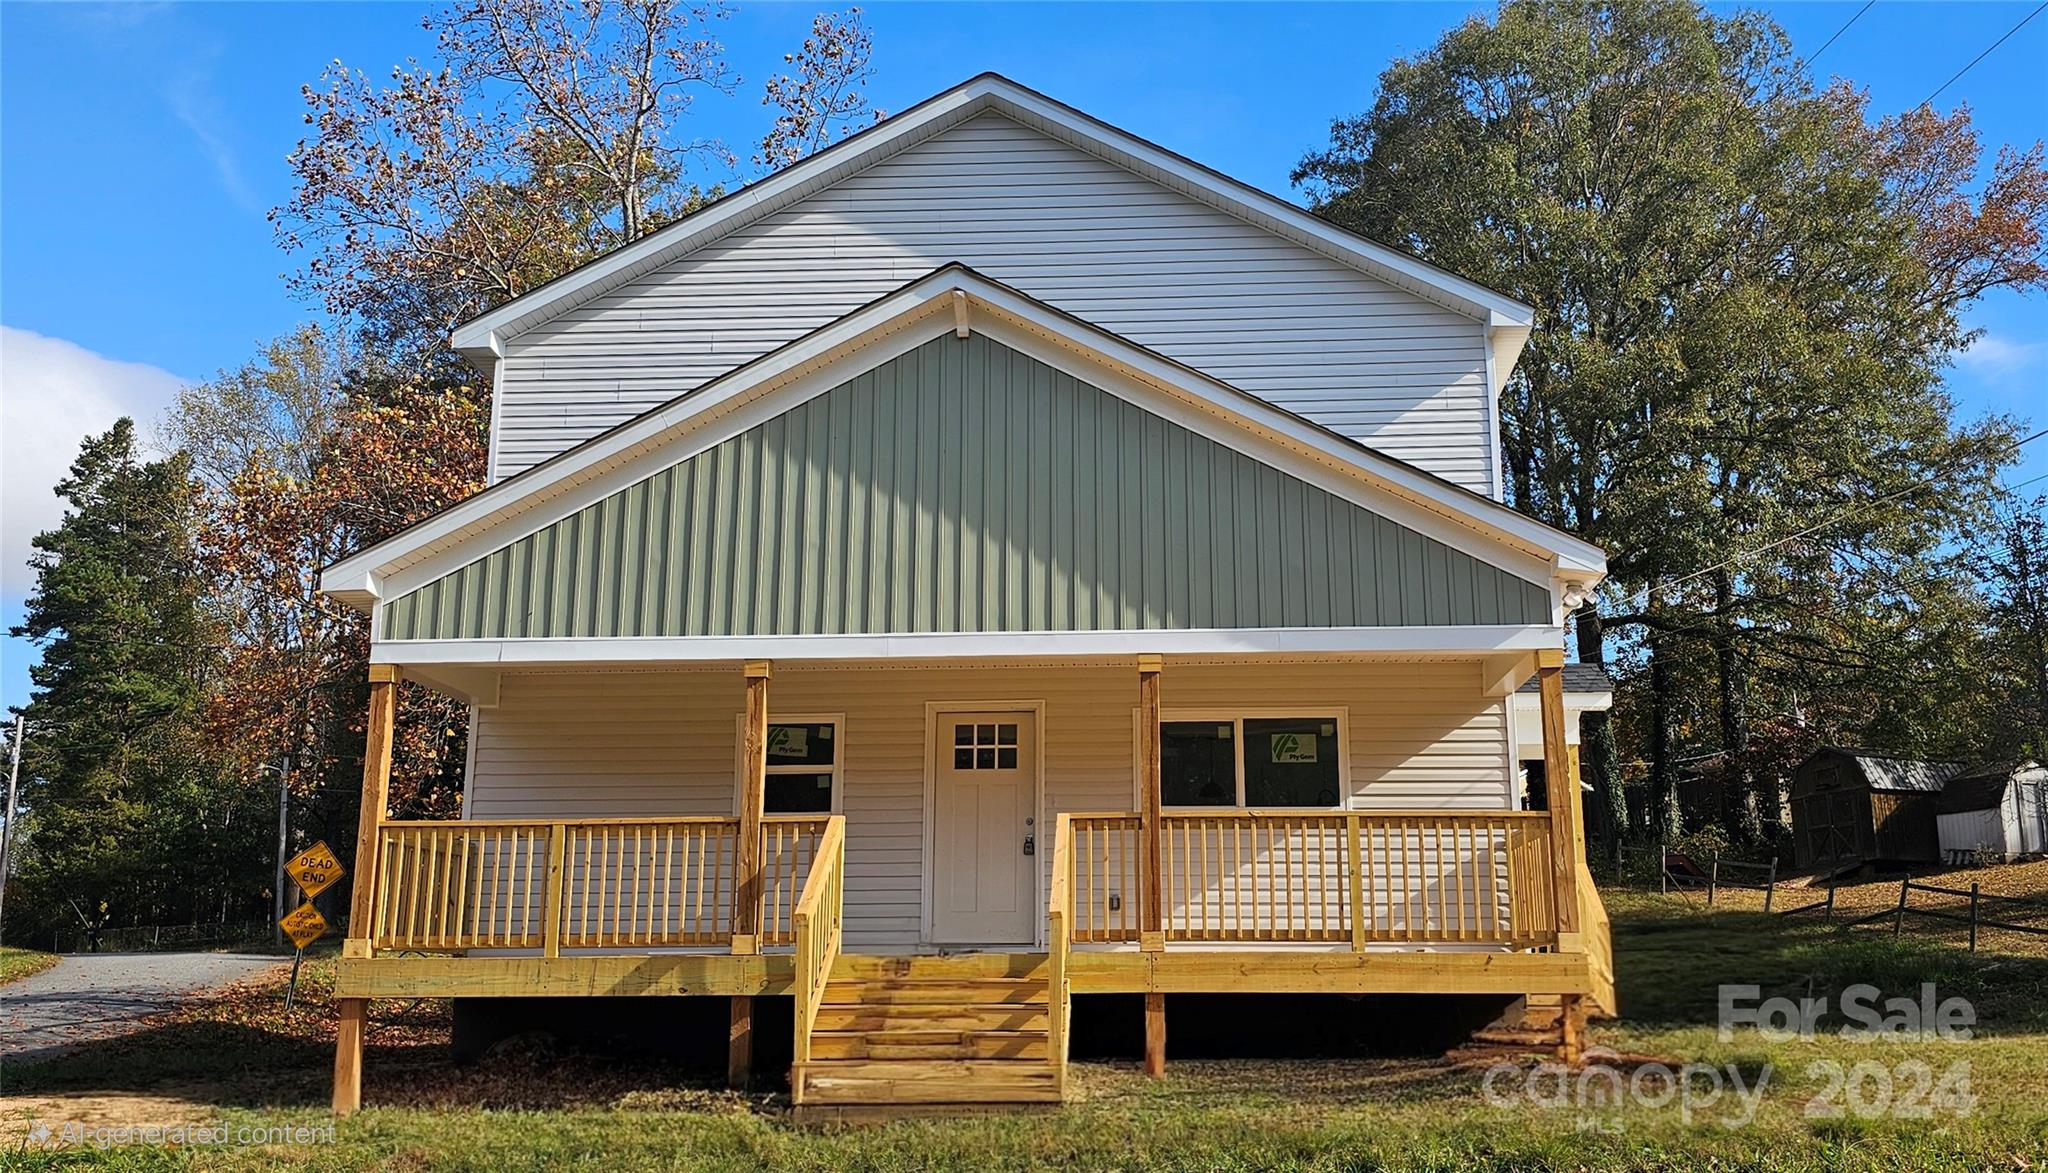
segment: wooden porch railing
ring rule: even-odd
[[[1549,816],[1541,812],[1323,812],[1255,810],[1165,814],[1161,820],[1161,923],[1168,942],[1324,942],[1362,948],[1371,943],[1474,943],[1532,947],[1556,943]],[[1077,942],[1138,942],[1143,921],[1139,814],[1071,815],[1071,939]]]
[[[484,948],[540,948],[551,957],[564,948],[722,945],[732,938],[739,820],[717,816],[644,819],[384,822],[379,829],[378,872],[369,936],[373,948],[430,951]],[[795,943],[794,905],[832,819],[814,816],[784,816],[762,820],[761,944],[773,946]]]
[[[794,1019],[794,1061],[800,1065],[810,1059],[810,1037],[824,993],[840,951],[844,910],[844,858],[845,836],[843,816],[832,816],[817,843],[801,893],[793,908],[796,973]]]
[[[1614,968],[1610,918],[1598,889],[1586,872],[1580,872],[1585,878],[1580,887],[1581,919],[1594,986],[1592,1001],[1606,1015],[1618,1014],[1614,982]]]
[[[1068,1054],[1067,1037],[1069,998],[1066,970],[1071,941],[1071,922],[1073,850],[1073,815],[1061,814],[1057,817],[1052,856],[1052,873],[1047,906],[1048,990],[1048,1059],[1063,1078]]]

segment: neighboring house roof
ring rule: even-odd
[[[1898,757],[1862,749],[1842,747],[1822,747],[1795,768],[1801,771],[1819,758],[1831,756],[1844,761],[1859,773],[1866,788],[1878,791],[1939,793],[1948,781],[1964,772],[1965,764],[1953,761],[1933,761]]]
[[[890,156],[991,110],[1415,295],[1485,323],[1492,337],[1497,381],[1504,381],[1533,324],[1534,310],[1522,302],[1384,244],[1337,227],[1291,203],[1237,181],[993,73],[984,73],[717,201],[649,235],[595,259],[454,329],[451,342],[474,361],[485,361],[520,334],[814,194]]]
[[[1562,669],[1564,691],[1568,693],[1600,693],[1613,691],[1613,680],[1604,667],[1598,663],[1567,662]],[[1521,685],[1517,691],[1521,693],[1537,693],[1540,689],[1540,677],[1533,677]]]
[[[687,435],[705,448],[789,407],[788,397],[821,395],[860,363],[866,370],[947,331],[987,333],[1001,341],[1037,347],[1055,366],[1144,401],[1146,409],[1220,442],[1264,452],[1268,461],[1290,462],[1324,489],[1371,495],[1369,508],[1412,530],[1508,568],[1529,581],[1595,584],[1606,572],[1601,550],[1483,496],[1428,474],[1037,301],[959,265],[948,265],[807,336],[447,509],[326,569],[321,589],[360,607],[406,593],[525,533],[536,532],[652,472],[639,459],[663,447],[678,460],[691,452],[668,447]]]
[[[2003,803],[2009,786],[2016,780],[2026,782],[2037,781],[2048,774],[2040,765],[2030,760],[1996,762],[1973,768],[1949,780],[1936,799],[1936,810],[1941,813],[1954,813],[1998,808]]]

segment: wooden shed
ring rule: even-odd
[[[1823,746],[1792,771],[1791,808],[1797,864],[1803,868],[1829,868],[1857,862],[1939,862],[1940,856],[1935,800],[1948,781],[1963,772],[1963,763],[1899,758],[1857,749]]]

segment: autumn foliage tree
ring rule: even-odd
[[[249,777],[267,767],[284,771],[306,817],[297,821],[306,835],[343,843],[354,824],[366,703],[367,621],[361,614],[318,593],[318,572],[334,561],[480,489],[488,425],[487,401],[472,386],[352,370],[327,391],[326,427],[249,449],[240,467],[207,491],[198,554],[224,631],[219,678],[206,710],[207,728],[236,773]],[[393,806],[412,816],[451,813],[459,799],[466,714],[457,702],[429,690],[407,686],[402,699],[394,757]],[[295,400],[314,397],[285,370],[243,371],[186,394],[181,412],[192,415],[245,385],[253,372]],[[218,426],[225,411],[201,415]]]
[[[1501,440],[1509,500],[1523,511],[1596,540],[1610,552],[1613,580],[1575,619],[1580,656],[1598,662],[1616,650],[1641,686],[1621,760],[1646,762],[1651,801],[1636,805],[1643,832],[1674,833],[1680,774],[1707,770],[1721,787],[1715,815],[1737,840],[1758,841],[1776,824],[1776,780],[1758,769],[1750,732],[1826,691],[1854,694],[1889,673],[1902,694],[1947,647],[1951,600],[1968,596],[1942,552],[1986,502],[2016,436],[2010,420],[1956,421],[1941,372],[1969,338],[1960,314],[1991,289],[2041,289],[2048,183],[2041,146],[2001,149],[1989,163],[1966,110],[1873,118],[1866,95],[1842,82],[1819,88],[1776,25],[1755,11],[1717,15],[1687,0],[1514,1],[1386,68],[1372,109],[1334,122],[1330,142],[1296,169],[1321,215],[1507,291],[1537,308],[1536,330],[1502,396]],[[1892,703],[1860,711],[1901,731],[1923,726]],[[1614,809],[1613,778],[1595,778],[1603,808]],[[1831,732],[1861,741],[1883,732],[1868,725]],[[1914,734],[1898,749],[1940,749]]]
[[[182,390],[163,424],[163,436],[183,454],[199,486],[197,553],[216,630],[219,667],[205,717],[213,742],[236,776],[250,778],[269,769],[284,772],[310,812],[324,810],[323,787],[354,793],[349,775],[358,759],[367,632],[361,615],[321,597],[316,587],[322,567],[480,488],[487,441],[487,399],[473,380],[430,380],[383,371],[336,333],[309,325],[274,340],[240,366]],[[426,692],[407,690],[408,702],[428,705],[407,719],[399,755],[400,797],[409,807],[444,807],[445,740],[460,733],[462,715]]]
[[[714,33],[728,11],[716,4],[655,0],[557,3],[552,0],[463,0],[423,22],[436,35],[437,61],[399,65],[384,83],[337,60],[303,94],[310,133],[288,158],[297,184],[290,200],[270,214],[283,248],[306,257],[292,284],[336,314],[360,318],[380,345],[395,355],[436,351],[450,327],[720,197],[738,159],[717,140],[687,133],[688,114],[699,98],[731,95],[740,83]],[[767,149],[780,162],[827,142],[835,127],[864,110],[870,42],[856,11],[819,17],[800,52],[789,58],[797,72],[769,83],[769,100],[780,112]]]
[[[818,14],[802,46],[783,60],[794,72],[774,75],[766,82],[763,102],[778,111],[775,123],[762,140],[754,162],[772,168],[787,166],[827,146],[866,123],[878,122],[887,114],[870,106],[865,90],[873,77],[871,37],[861,22],[862,11],[857,6],[842,13]]]
[[[435,60],[401,64],[382,82],[337,60],[303,94],[308,135],[290,156],[296,190],[271,216],[280,245],[302,259],[291,285],[323,306],[338,325],[305,327],[267,345],[253,360],[182,393],[164,428],[197,478],[193,565],[216,636],[199,718],[221,775],[245,786],[282,772],[294,796],[293,828],[301,840],[320,837],[345,850],[356,824],[366,704],[367,619],[318,592],[322,568],[478,491],[486,481],[490,387],[446,346],[449,328],[718,198],[738,159],[719,142],[687,132],[693,102],[733,94],[740,83],[714,34],[725,8],[679,0],[460,0],[424,20],[435,37]],[[779,162],[818,149],[867,112],[870,42],[855,10],[817,17],[809,38],[765,90],[780,119],[763,142]],[[460,800],[467,713],[453,698],[409,683],[400,692],[391,797],[400,816],[453,815]]]

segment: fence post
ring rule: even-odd
[[[1973,882],[1971,887],[1970,898],[1969,943],[1969,951],[1973,953],[1977,950],[1979,919],[1979,892],[1980,884]]]
[[[1720,866],[1720,860],[1717,853],[1713,859],[1711,868],[1709,889],[1707,903],[1709,907],[1714,906],[1718,885],[1718,878]]]
[[[1894,918],[1894,938],[1898,937],[1902,931],[1903,917],[1907,907],[1907,902],[1910,885],[1910,878],[1902,880],[1899,899]]]
[[[1835,882],[1831,879],[1827,888],[1826,901],[1824,908],[1823,919],[1824,924],[1831,922],[1836,892]]]
[[[1771,865],[1767,883],[1764,911],[1768,913],[1772,910],[1775,888],[1775,884],[1778,865],[1778,858],[1774,855]]]

